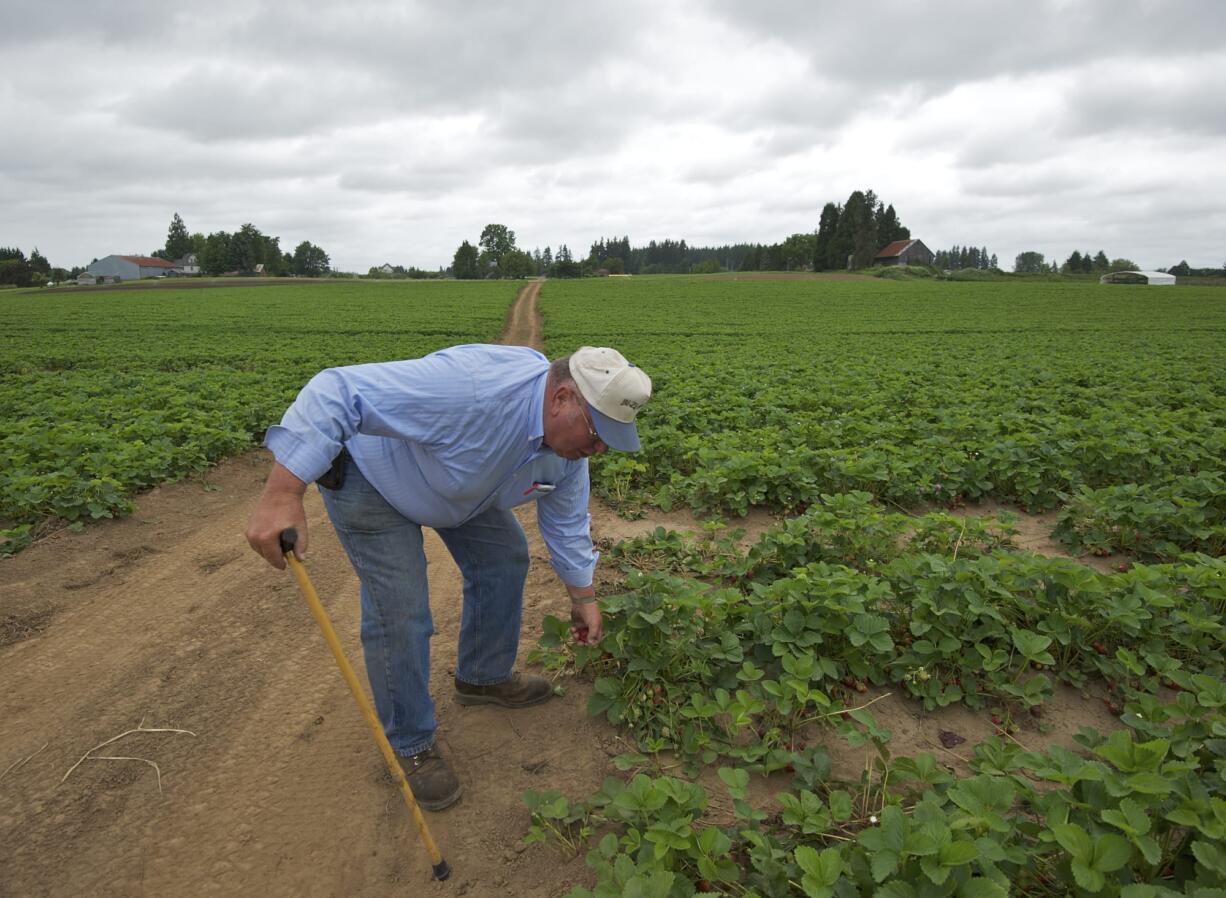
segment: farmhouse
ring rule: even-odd
[[[134,280],[173,273],[178,274],[179,270],[175,263],[161,258],[132,255],[110,255],[94,262],[87,268],[87,272],[97,277],[108,276],[124,280]]]
[[[1136,271],[1118,271],[1105,274],[1100,278],[1100,284],[1176,285],[1176,275],[1160,272]]]
[[[905,239],[891,242],[878,253],[874,261],[878,265],[932,265],[934,254],[919,239]]]
[[[200,275],[200,268],[198,258],[195,253],[190,253],[175,261],[174,265],[182,275]]]

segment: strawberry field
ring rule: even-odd
[[[9,538],[0,551],[19,549],[42,526],[107,517],[128,512],[133,491],[202,471],[215,460],[250,448],[279,417],[300,387],[322,367],[413,356],[456,343],[492,340],[500,330],[517,287],[503,283],[334,283],[271,287],[43,294],[6,297],[0,304],[0,529]]]
[[[597,491],[629,514],[682,505],[713,518],[767,505],[781,520],[751,545],[714,520],[698,535],[660,529],[607,552],[624,577],[603,600],[607,634],[598,648],[569,645],[563,622],[550,621],[537,656],[548,668],[592,679],[590,709],[624,730],[634,749],[616,759],[627,778],[611,778],[591,796],[529,792],[534,838],[586,856],[597,885],[571,895],[934,896],[1226,896],[1226,451],[1226,300],[1211,289],[1118,291],[1078,284],[722,281],[678,278],[548,283],[540,296],[551,355],[584,343],[614,344],[653,375],[657,393],[642,420],[643,454],[600,458],[592,467]],[[961,710],[991,718],[994,735],[963,745],[958,735],[933,752],[898,753],[873,707],[889,693],[906,696],[917,715]],[[983,499],[1056,514],[1055,534],[1073,554],[1129,553],[1112,572],[1016,550],[1011,516],[966,516],[963,506]],[[1106,706],[1111,723],[1062,742],[1042,739],[1057,689]],[[836,772],[833,760],[851,748],[865,759],[854,775]]]

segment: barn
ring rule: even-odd
[[[97,277],[105,275],[127,281],[179,272],[175,263],[161,258],[132,255],[110,255],[92,263],[86,270]]]
[[[1152,285],[1176,285],[1176,276],[1168,273],[1144,271],[1118,271],[1105,274],[1100,278],[1100,284],[1129,284]]]
[[[877,265],[932,265],[934,254],[919,239],[905,239],[891,242],[878,253],[873,262]]]

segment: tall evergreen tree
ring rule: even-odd
[[[50,262],[40,252],[37,247],[33,247],[28,262],[29,270],[34,273],[40,273],[44,275],[49,275],[51,270]]]
[[[167,240],[164,249],[164,257],[169,260],[176,261],[193,251],[192,239],[180,215],[176,211],[168,228]]]
[[[850,194],[840,213],[831,250],[832,258],[837,269],[868,267],[862,264],[858,251],[862,248],[860,242],[868,229],[868,223],[872,221],[872,212],[867,206],[864,193],[857,190]]]
[[[878,238],[883,246],[898,240],[909,238],[909,231],[901,226],[894,208],[891,204],[884,209],[878,229]]]
[[[840,215],[840,207],[832,202],[827,202],[821,212],[814,250],[813,266],[815,271],[830,270],[839,268],[834,259],[832,253],[833,245]]]
[[[453,258],[452,269],[454,277],[458,279],[475,279],[479,278],[478,267],[478,250],[465,239],[457,250]]]

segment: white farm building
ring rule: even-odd
[[[1100,284],[1126,284],[1159,285],[1176,285],[1176,276],[1162,272],[1140,271],[1118,271],[1105,274],[1100,278]]]

